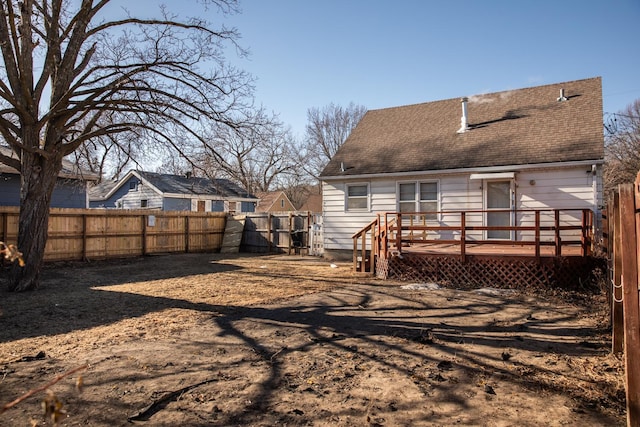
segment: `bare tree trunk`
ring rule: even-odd
[[[45,159],[39,155],[23,152],[22,159],[22,178],[20,201],[18,248],[23,254],[25,263],[24,267],[14,264],[11,271],[9,286],[9,291],[27,291],[39,288],[40,274],[44,258],[44,252],[48,235],[48,225],[51,196],[61,167],[61,162]]]

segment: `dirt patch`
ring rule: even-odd
[[[75,391],[75,374],[51,387],[67,414],[61,425],[245,426],[304,425],[376,426],[439,425],[625,425],[623,363],[609,354],[609,338],[602,326],[602,306],[556,301],[509,292],[436,289],[378,280],[351,271],[350,265],[306,257],[185,254],[103,263],[50,267],[45,270],[42,289],[28,294],[0,293],[0,395],[4,404],[64,372],[87,363],[82,394]],[[1,426],[44,425],[40,393],[0,415]]]

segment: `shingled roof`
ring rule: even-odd
[[[218,195],[227,197],[250,198],[257,198],[228,179],[212,179],[180,175],[162,174],[143,171],[137,171],[138,174],[162,193],[167,194],[188,194],[208,196],[214,196]]]
[[[604,149],[601,78],[593,78],[468,97],[467,105],[469,130],[460,133],[462,111],[460,98],[368,111],[323,171],[321,177],[331,177],[478,168],[511,165],[537,164],[604,159]],[[566,99],[559,102],[561,88]]]
[[[219,196],[227,198],[250,199],[257,199],[257,198],[230,180],[224,179],[212,179],[180,175],[165,174],[142,171],[131,171],[119,182],[106,181],[94,187],[90,191],[90,200],[103,200],[109,197],[114,191],[125,183],[131,174],[136,175],[148,183],[161,193],[165,195],[173,195],[178,194],[200,196]]]

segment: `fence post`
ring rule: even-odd
[[[272,217],[271,213],[267,213],[267,231],[268,249],[268,253],[270,253],[273,251],[272,244],[273,246],[272,237]]]
[[[292,237],[291,232],[292,234],[292,215],[290,212],[288,215],[288,255],[291,255],[292,247]]]
[[[142,248],[142,254],[144,257],[147,253],[147,217],[145,214],[141,214],[142,226],[142,240],[141,244]]]
[[[637,358],[640,353],[640,311],[638,295],[638,261],[637,254],[638,244],[635,231],[640,230],[635,211],[635,201],[637,189],[637,185],[623,184],[620,187],[620,208],[622,263],[622,276],[623,296],[625,356],[627,410],[627,426],[638,426],[640,422],[640,365]]]
[[[624,346],[624,317],[622,300],[623,296],[622,289],[622,265],[621,240],[620,203],[619,192],[615,191],[613,198],[613,203],[609,215],[611,219],[613,227],[613,232],[611,237],[613,240],[613,246],[612,257],[613,271],[612,284],[613,288],[612,293],[613,297],[612,308],[612,352],[617,353],[623,352]]]
[[[185,253],[189,253],[190,247],[189,242],[190,238],[189,225],[189,217],[187,214],[184,218],[185,221],[184,226],[185,247]]]
[[[85,261],[87,260],[87,219],[86,214],[82,214],[82,260]]]

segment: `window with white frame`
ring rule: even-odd
[[[348,184],[346,188],[346,211],[357,210],[367,210],[369,206],[369,188],[368,184]]]
[[[398,208],[400,212],[434,212],[438,211],[439,190],[437,181],[430,181],[428,182],[403,182],[398,184]],[[427,220],[437,220],[437,213],[431,213],[425,216]]]

